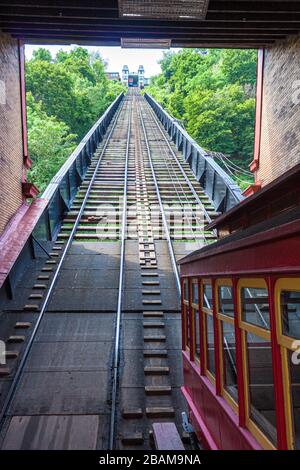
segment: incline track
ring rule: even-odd
[[[173,421],[181,432],[181,412],[186,410],[181,393],[181,359],[179,281],[176,260],[214,238],[204,227],[216,215],[207,197],[193,176],[189,167],[161,127],[148,103],[134,90],[126,95],[107,132],[107,137],[99,146],[71,208],[52,247],[51,258],[21,279],[16,300],[3,308],[0,324],[11,349],[7,351],[7,366],[0,366],[1,398],[1,440],[3,449],[85,448],[90,449],[114,448],[129,449],[150,447],[152,423],[158,421]]]

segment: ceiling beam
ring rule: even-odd
[[[217,33],[212,32],[210,33],[204,33],[196,35],[187,33],[179,35],[170,34],[166,35],[149,33],[142,36],[145,39],[172,39],[181,41],[190,40],[197,42],[210,39],[220,40],[229,39],[239,40],[243,41],[254,40],[257,42],[273,41],[284,38],[284,35],[279,35],[281,34],[259,36],[256,34],[242,34],[226,32],[215,34]],[[51,37],[57,36],[61,37],[72,38],[84,37],[88,38],[92,37],[103,38],[110,38],[119,39],[122,37],[134,39],[140,37],[133,32],[129,33],[128,32],[121,35],[119,33],[91,31],[86,32],[78,31],[61,32],[60,30],[54,31],[56,30],[47,29],[36,31],[13,29],[4,29],[3,31],[13,35],[27,37],[43,36],[47,35]]]
[[[166,37],[170,38],[184,36],[198,37],[211,35],[218,36],[228,35],[229,36],[242,35],[246,36],[251,35],[259,37],[272,36],[275,38],[279,36],[282,37],[290,33],[290,30],[282,31],[277,29],[271,30],[232,30],[226,29],[210,30],[212,29],[193,31],[188,30],[172,31],[161,31],[143,30],[135,28],[130,28],[122,29],[118,27],[113,28],[109,26],[104,26],[101,28],[97,28],[85,26],[64,25],[64,32],[59,26],[47,25],[38,25],[28,26],[24,25],[14,26],[3,24],[2,29],[5,32],[14,33],[23,32],[28,34],[42,32],[49,32],[70,33],[75,32],[88,33],[109,33],[120,36],[125,35],[135,37],[139,35],[145,37],[154,37],[156,36],[161,38]]]
[[[0,15],[18,16],[37,17],[47,17],[51,18],[56,17],[88,19],[102,18],[111,19],[119,19],[119,23],[123,20],[118,18],[118,10],[108,10],[90,9],[83,7],[69,8],[45,7],[37,9],[29,5],[25,6],[0,6]],[[278,11],[264,12],[266,11],[258,12],[252,9],[245,12],[234,11],[214,12],[209,10],[205,21],[244,21],[269,22],[274,21],[292,23],[290,22],[300,21],[300,9],[298,5],[298,9],[288,13]],[[135,22],[145,21],[145,19],[139,18],[135,18]],[[189,24],[194,23],[191,20]]]
[[[255,0],[242,0],[238,1],[218,0],[210,0],[208,10],[210,12],[271,12],[282,13],[299,12],[299,2],[294,0],[276,0],[267,0],[263,1]],[[56,9],[73,10],[82,8],[101,11],[106,10],[112,12],[118,12],[118,0],[86,0],[82,2],[82,6],[79,1],[71,0],[51,0],[53,1],[45,0],[26,0],[26,2],[19,0],[13,0],[9,1],[0,1],[0,6],[7,7],[15,7],[31,9]]]

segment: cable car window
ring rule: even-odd
[[[192,285],[192,303],[197,304],[199,303],[198,285],[198,282],[193,282]]]
[[[203,284],[203,307],[210,309],[214,308],[213,307],[212,294],[212,288],[211,284]]]
[[[292,408],[293,427],[294,443],[294,448],[298,450],[300,449],[300,364],[296,364],[293,355],[294,351],[288,351],[288,363],[290,382],[290,396]]]
[[[214,333],[213,316],[209,314],[205,314],[206,320],[206,322],[205,320],[206,326],[206,366],[208,371],[214,376],[215,376],[215,359],[214,352],[215,348],[214,341]]]
[[[300,291],[286,291],[282,290],[280,296],[281,310],[282,332],[285,336],[288,336],[293,338],[300,339]]]
[[[247,332],[246,335],[248,374],[249,406],[249,414],[251,419],[275,446],[277,442],[276,423],[275,401],[273,372],[271,342],[263,338]]]
[[[185,307],[184,305],[185,326],[186,334],[186,346],[190,347],[190,325],[189,310],[186,305]]]
[[[246,322],[260,327],[266,329],[270,329],[269,310],[268,291],[264,288],[260,288],[244,287],[241,289],[242,309],[242,319]]]
[[[188,281],[186,280],[184,280],[184,300],[188,300]]]
[[[193,309],[194,326],[195,336],[195,355],[199,360],[200,356],[200,339],[199,314],[199,310]]]
[[[224,388],[236,402],[238,401],[237,382],[236,350],[235,333],[234,325],[226,322],[222,322],[223,356],[223,360]]]
[[[231,317],[234,317],[234,313],[233,294],[233,290],[231,286],[219,286],[218,293],[219,291],[219,310],[221,314],[227,315]]]

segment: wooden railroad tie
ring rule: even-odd
[[[168,366],[145,366],[144,369],[144,374],[147,375],[168,375],[170,371]]]
[[[139,419],[143,417],[143,410],[140,408],[133,408],[131,409],[123,409],[122,414],[123,418],[126,419]]]

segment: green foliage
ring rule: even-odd
[[[29,180],[34,182],[42,192],[44,190],[51,179],[59,169],[76,146],[76,134],[69,134],[69,129],[67,125],[53,116],[48,116],[42,109],[42,103],[35,101],[30,91],[27,95],[27,109],[28,131],[29,151],[33,164],[32,168],[29,172]]]
[[[172,115],[183,122],[186,129],[201,146],[213,151],[222,152],[231,156],[232,160],[246,170],[252,158],[254,133],[255,92],[256,72],[256,50],[224,50],[212,49],[205,53],[200,49],[185,49],[176,53],[166,52],[161,62],[162,73],[152,79],[150,85],[146,91],[150,94],[169,110]]]
[[[33,51],[33,56],[34,60],[40,60],[48,62],[52,62],[52,58],[51,54],[47,49],[43,48],[39,48],[38,50]]]
[[[41,48],[34,52],[32,59],[26,62],[26,76],[29,150],[34,165],[30,173],[30,178],[42,191],[75,147],[80,141],[113,100],[117,97],[120,92],[125,91],[123,85],[119,82],[110,82],[105,75],[105,66],[99,54],[89,53],[85,48],[77,47],[69,52],[59,51],[54,60],[47,49]]]

